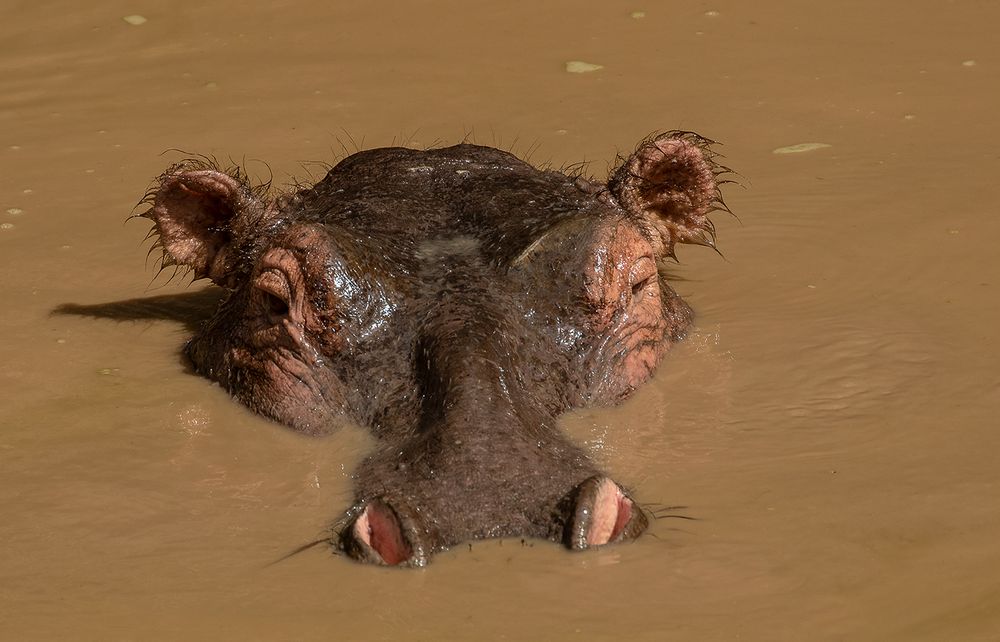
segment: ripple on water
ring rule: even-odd
[[[832,328],[802,345],[809,367],[795,367],[791,375],[802,382],[797,388],[800,394],[784,404],[785,413],[794,417],[820,416],[829,413],[863,413],[887,403],[899,392],[921,379],[927,379],[932,375],[933,361],[923,342],[916,333],[895,331],[889,328],[882,328],[842,326]]]
[[[733,448],[743,449],[750,438],[770,457],[855,448],[874,440],[889,441],[907,428],[904,420],[885,421],[890,417],[905,417],[915,398],[930,397],[936,360],[921,332],[882,325],[858,325],[852,318],[840,321],[817,319],[811,323],[769,328],[758,319],[751,329],[736,323],[698,329],[670,355],[653,381],[620,408],[590,409],[570,416],[565,422],[570,433],[589,448],[593,456],[626,483],[645,483],[651,476],[662,482],[703,465],[720,467],[719,457],[731,461]],[[863,428],[878,425],[878,432]]]
[[[692,331],[685,341],[674,347],[653,379],[621,406],[612,408],[591,408],[570,415],[563,421],[571,435],[584,444],[595,458],[627,483],[640,482],[652,471],[669,471],[672,463],[704,461],[716,450],[719,428],[726,425],[732,409],[733,356],[720,342],[720,327],[714,326]]]

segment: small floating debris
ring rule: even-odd
[[[123,16],[122,19],[125,22],[133,26],[138,26],[146,23],[148,21],[144,16],[136,14],[132,14],[134,15]]]
[[[631,18],[636,19],[641,19],[646,17],[646,13],[643,11],[633,11],[630,15]]]
[[[803,143],[777,148],[771,152],[775,154],[786,154],[803,153],[813,151],[820,149],[832,147],[830,144],[815,142],[811,142],[807,143]]]
[[[6,209],[6,213],[11,216],[19,216],[24,214],[24,210],[14,207]]]
[[[97,370],[97,374],[102,376],[106,376],[117,375],[120,371],[120,369],[111,367],[112,368],[102,368]]]
[[[970,67],[976,66],[976,62],[977,61],[969,59],[971,60],[966,60],[961,63],[963,65],[961,66]]]
[[[1,224],[0,225],[0,230],[9,230],[15,228],[14,224],[10,223],[3,223]]]
[[[567,72],[572,73],[588,73],[597,71],[603,69],[603,65],[594,64],[581,61],[568,61],[565,66]]]
[[[718,17],[721,15],[719,11],[715,10],[709,10],[703,14],[707,17],[713,18]]]

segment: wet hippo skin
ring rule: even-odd
[[[682,337],[693,314],[666,281],[662,267],[679,243],[714,244],[710,213],[721,208],[720,175],[710,141],[689,132],[669,132],[642,141],[604,183],[535,168],[504,151],[468,144],[423,151],[401,148],[374,149],[348,156],[315,185],[276,195],[250,184],[240,171],[201,161],[188,161],[167,169],[150,191],[148,212],[167,263],[182,265],[228,291],[216,314],[187,343],[186,352],[198,373],[218,382],[249,408],[306,434],[327,434],[345,417],[369,428],[379,444],[355,472],[356,499],[343,518],[335,543],[355,559],[376,564],[422,566],[437,552],[466,540],[516,536],[549,539],[576,550],[634,539],[646,528],[648,519],[629,493],[556,429],[556,417],[571,408],[621,402],[651,376],[670,345]]]

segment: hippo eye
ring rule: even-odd
[[[270,293],[264,292],[264,300],[265,308],[270,315],[275,316],[283,316],[287,314],[289,310],[289,307],[286,301]]]
[[[264,313],[273,318],[279,318],[287,316],[289,312],[290,288],[286,277],[277,270],[267,270],[259,275],[255,282],[255,286],[259,301]]]
[[[644,278],[640,281],[632,285],[632,292],[633,296],[638,296],[640,292],[646,288],[652,281],[653,277],[649,276]]]
[[[633,299],[638,296],[652,284],[654,283],[657,277],[657,272],[655,263],[651,257],[643,256],[635,263],[630,271],[631,290]]]

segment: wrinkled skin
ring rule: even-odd
[[[356,502],[342,518],[336,544],[357,560],[390,565],[424,566],[434,553],[466,540],[512,536],[545,538],[578,550],[634,538],[646,528],[646,517],[633,498],[556,429],[556,416],[575,407],[618,403],[649,378],[671,343],[682,337],[692,313],[666,282],[661,267],[679,241],[711,245],[714,231],[707,215],[722,206],[711,142],[689,133],[671,132],[642,142],[603,184],[535,168],[500,150],[467,144],[425,151],[397,148],[367,150],[344,159],[316,185],[274,198],[249,184],[238,170],[222,170],[204,161],[174,165],[157,180],[147,200],[166,264],[181,265],[229,290],[217,313],[188,343],[186,351],[198,372],[216,381],[249,408],[307,434],[327,433],[344,417],[368,427],[380,445],[356,470]]]

